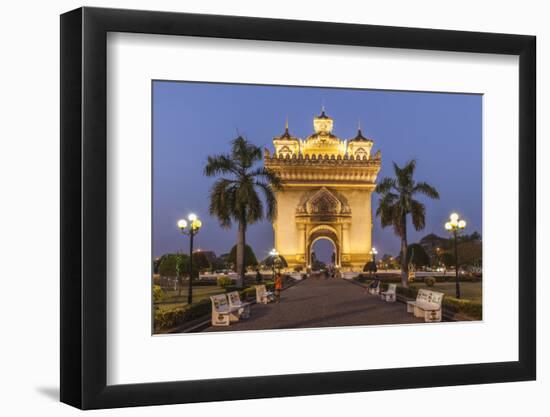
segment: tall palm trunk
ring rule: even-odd
[[[237,273],[238,273],[241,284],[244,288],[245,284],[245,248],[246,242],[245,240],[246,224],[244,221],[240,221],[238,227],[237,245],[236,252]]]
[[[406,213],[402,217],[401,245],[401,274],[402,286],[406,288],[408,287],[408,274],[407,251],[407,234],[406,217]]]

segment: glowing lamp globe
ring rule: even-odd
[[[182,219],[177,222],[177,224],[178,228],[183,229],[185,229],[187,226],[187,221],[184,219]]]
[[[202,223],[199,219],[195,219],[192,224],[193,229],[200,229],[202,225]]]
[[[458,227],[462,229],[466,227],[466,222],[464,220],[460,220],[458,223]]]
[[[192,213],[188,215],[188,220],[191,222],[195,222],[193,221],[197,220],[197,215],[193,213]]]
[[[445,223],[445,229],[447,230],[451,230],[452,228],[452,226],[450,222],[446,222],[448,223]]]
[[[453,222],[457,222],[459,218],[459,215],[456,213],[452,213],[450,216],[450,220]]]

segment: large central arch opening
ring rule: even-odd
[[[320,262],[323,262],[326,266],[331,265],[336,268],[340,268],[340,244],[338,235],[336,229],[330,225],[318,225],[310,231],[307,242],[306,251],[308,268],[313,269],[321,267]],[[320,261],[315,263],[315,266],[313,265],[314,261]]]
[[[311,248],[311,269],[314,271],[318,271],[337,266],[336,265],[336,247],[333,241],[326,237],[319,237],[312,243]]]

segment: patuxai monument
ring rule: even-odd
[[[335,250],[334,265],[342,271],[362,271],[365,263],[371,260],[372,228],[373,222],[371,201],[381,163],[381,151],[372,154],[373,140],[363,136],[360,127],[355,138],[344,140],[333,134],[334,120],[326,114],[324,107],[321,114],[313,119],[314,132],[304,140],[292,135],[287,124],[283,135],[273,138],[274,153],[264,150],[264,163],[266,168],[276,171],[283,181],[282,189],[276,193],[278,211],[274,225],[274,247],[286,260],[290,269],[299,266],[311,268],[313,244],[320,239],[328,239],[333,243]]]

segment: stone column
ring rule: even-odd
[[[306,229],[305,224],[301,223],[297,223],[298,235],[298,241],[297,245],[298,251],[298,255],[299,255],[303,256],[306,264],[305,266],[307,269],[308,257],[306,251],[307,253],[306,243],[307,245],[306,238]]]

